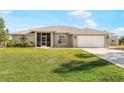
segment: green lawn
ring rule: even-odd
[[[61,81],[73,81],[77,82],[84,81],[124,81],[124,69],[122,69],[102,59],[90,54],[86,52],[81,50],[71,49],[49,49],[31,48],[9,48],[5,49],[0,49],[0,81],[46,81]]]

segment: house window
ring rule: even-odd
[[[65,35],[58,35],[58,44],[61,45],[65,45],[66,43],[66,39]]]

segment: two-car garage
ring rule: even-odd
[[[80,47],[105,47],[105,37],[104,36],[90,35],[81,35],[77,36],[77,46]]]

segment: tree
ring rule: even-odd
[[[124,36],[121,36],[119,39],[119,45],[124,45]]]
[[[0,17],[0,47],[6,47],[6,42],[8,39],[8,35],[9,31],[7,27],[6,29],[5,23],[3,17]]]

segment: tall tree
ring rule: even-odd
[[[6,43],[8,36],[9,31],[7,27],[7,30],[5,24],[3,17],[0,17],[0,47],[6,47]]]

